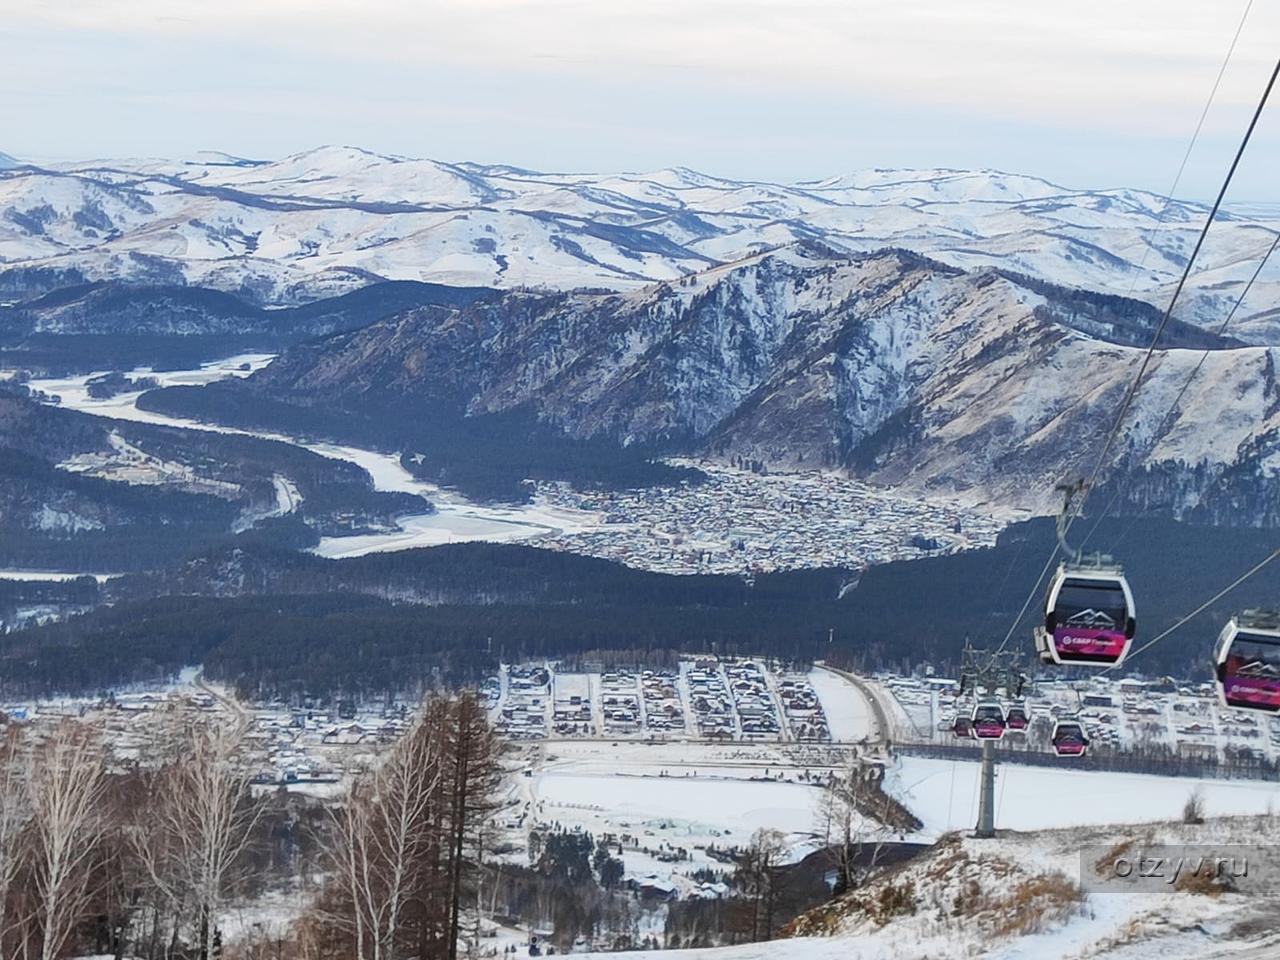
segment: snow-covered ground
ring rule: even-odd
[[[1112,857],[1139,854],[1157,844],[1192,844],[1239,853],[1239,844],[1274,844],[1280,837],[1280,821],[1273,816],[1210,820],[1203,824],[1158,823],[1140,828],[1114,827],[1007,834],[991,840],[952,837],[897,871],[891,871],[806,921],[806,931],[827,933],[732,947],[668,952],[672,960],[951,960],[978,957],[1006,960],[1138,960],[1158,956],[1166,960],[1260,960],[1280,956],[1280,934],[1274,927],[1280,896],[1280,876],[1253,873],[1247,889],[1210,895],[1156,882],[1139,892],[1083,892],[1079,886]],[[638,953],[607,953],[613,959],[639,960]]]
[[[27,569],[0,569],[0,580],[6,580],[30,582],[46,581],[63,582],[76,579],[85,576],[90,576],[101,583],[121,575],[117,574],[35,570]]]
[[[655,281],[668,281],[769,248],[817,237],[837,251],[863,251],[886,246],[908,247],[963,268],[994,265],[1073,286],[1140,295],[1162,304],[1207,210],[1132,189],[1077,189],[993,170],[872,170],[796,184],[737,181],[677,168],[640,173],[548,174],[497,166],[380,155],[352,147],[327,146],[267,163],[198,156],[181,160],[108,160],[7,171],[0,179],[0,261],[26,267],[77,268],[89,279],[134,278],[160,261],[191,282],[231,290],[253,287],[274,301],[345,291],[369,276],[462,285],[631,288]],[[1218,220],[1186,297],[1188,315],[1209,319],[1239,290],[1280,221],[1274,205],[1254,205],[1247,215]],[[1277,329],[1264,307],[1273,300],[1278,275],[1273,265],[1255,285],[1257,312],[1240,318],[1239,329],[1260,343]],[[263,197],[290,201],[283,207],[261,203]]]
[[[538,815],[545,820],[571,821],[598,835],[603,829],[616,833],[629,831],[668,845],[690,847],[711,842],[723,846],[746,845],[754,831],[765,827],[780,830],[800,845],[809,840],[817,827],[815,803],[819,793],[817,787],[793,782],[732,779],[707,771],[695,776],[692,771],[674,772],[667,776],[580,774],[551,771],[537,776],[532,788],[537,800]],[[706,857],[698,857],[694,865],[708,865]],[[627,862],[628,869],[635,873],[640,865]],[[644,863],[645,871],[657,869],[656,864]]]
[[[136,405],[142,391],[121,393],[109,398],[90,398],[86,384],[104,370],[73,377],[31,380],[29,388],[57,398],[63,407],[106,418],[249,436],[294,444],[322,456],[352,462],[369,473],[375,490],[419,494],[434,504],[434,512],[398,517],[395,529],[368,534],[323,538],[313,552],[332,559],[464,541],[514,541],[593,529],[602,522],[599,514],[547,503],[540,499],[529,505],[483,505],[474,503],[456,493],[417,479],[401,465],[398,456],[346,445],[308,441],[273,432],[239,429],[146,411]],[[204,364],[196,370],[158,372],[142,366],[128,376],[154,378],[160,386],[201,385],[230,377],[245,377],[269,364],[275,356],[268,354],[243,354]],[[297,491],[285,477],[288,488],[277,486],[278,510],[297,509]]]
[[[821,700],[833,740],[852,742],[863,740],[873,733],[874,717],[870,705],[853,684],[836,674],[820,668],[814,668],[808,675],[809,681]]]
[[[1202,793],[1207,814],[1214,816],[1261,814],[1280,811],[1280,786],[1269,782],[1164,777],[1113,772],[1080,771],[1065,763],[1060,767],[1038,767],[1009,764],[998,765],[996,789],[996,829],[1033,830],[1080,825],[1134,823],[1178,817],[1193,790]],[[970,829],[977,823],[979,763],[903,757],[890,770],[885,785],[925,823],[920,839],[932,839],[950,830]]]

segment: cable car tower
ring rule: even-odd
[[[971,716],[974,737],[982,742],[981,784],[978,820],[974,836],[980,838],[995,837],[995,743],[1003,737],[1008,721],[1002,701],[1021,702],[1026,678],[1021,668],[1021,653],[1016,650],[997,650],[991,651],[974,649],[967,638],[962,653],[962,666],[958,699],[971,695],[975,701]]]

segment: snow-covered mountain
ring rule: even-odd
[[[297,303],[344,291],[378,279],[407,279],[479,286],[632,290],[712,268],[801,240],[817,239],[842,254],[898,245],[962,268],[995,265],[1069,286],[1138,297],[1163,305],[1207,211],[1204,207],[1129,189],[1073,190],[1040,179],[985,170],[876,170],[791,185],[723,179],[680,168],[637,174],[544,174],[511,167],[384,156],[349,147],[325,147],[269,163],[210,153],[183,162],[158,159],[100,161],[0,169],[0,294],[30,294],[68,280],[117,278],[150,283],[185,283],[238,292],[264,305]],[[1224,215],[1211,234],[1180,315],[1194,323],[1218,321],[1280,226],[1280,209],[1255,206]],[[1279,263],[1261,280],[1232,330],[1255,344],[1280,342]]]
[[[1055,484],[1091,465],[1123,392],[1140,362],[1160,313],[1142,302],[1061,288],[987,268],[967,272],[904,250],[846,256],[809,242],[633,292],[515,292],[457,309],[430,307],[408,311],[355,331],[292,348],[265,371],[236,386],[291,403],[399,416],[410,410],[456,410],[475,415],[528,408],[573,436],[660,445],[676,452],[760,461],[772,468],[846,468],[903,490],[958,497],[972,503],[1052,510]],[[1280,524],[1280,387],[1276,374],[1277,348],[1245,345],[1175,321],[1169,329],[1115,451],[1116,459],[1146,470],[1131,494],[1144,505],[1178,513],[1221,510],[1235,522]],[[1207,359],[1180,403],[1172,402],[1206,348]]]

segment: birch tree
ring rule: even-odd
[[[68,721],[55,726],[38,746],[28,783],[32,821],[35,827],[32,866],[37,903],[34,918],[41,940],[41,960],[57,960],[90,899],[88,880],[100,840],[107,825],[102,810],[107,781],[106,748],[96,732],[85,725]]]
[[[184,914],[192,918],[192,939],[201,960],[209,958],[219,913],[237,876],[237,867],[250,842],[265,805],[253,799],[245,753],[245,725],[238,721],[216,720],[182,711],[154,748],[161,762],[148,779],[148,799],[131,831],[134,849],[147,874],[155,907],[173,915],[177,936],[177,917]]]
[[[11,727],[0,733],[0,960],[8,960],[7,943],[17,920],[9,914],[11,900],[16,892],[16,883],[23,865],[24,847],[32,814],[29,790],[31,764],[20,728]]]
[[[415,891],[420,890],[427,850],[437,826],[432,816],[441,778],[442,732],[430,713],[407,732],[377,769],[354,784],[347,799],[333,815],[334,863],[338,902],[331,919],[350,936],[356,960],[392,960],[403,934],[406,912]]]

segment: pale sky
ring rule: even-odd
[[[599,0],[0,0],[0,150],[28,160],[190,155],[203,148],[270,159],[331,142],[436,159],[508,163],[544,170],[644,170],[679,164],[731,177],[794,181],[874,167],[988,167],[1037,175],[1072,186],[1168,189],[1247,0]],[[1202,198],[1214,192],[1280,50],[1280,1],[1255,0],[1179,195]],[[1238,175],[1234,200],[1280,200],[1280,90]]]

